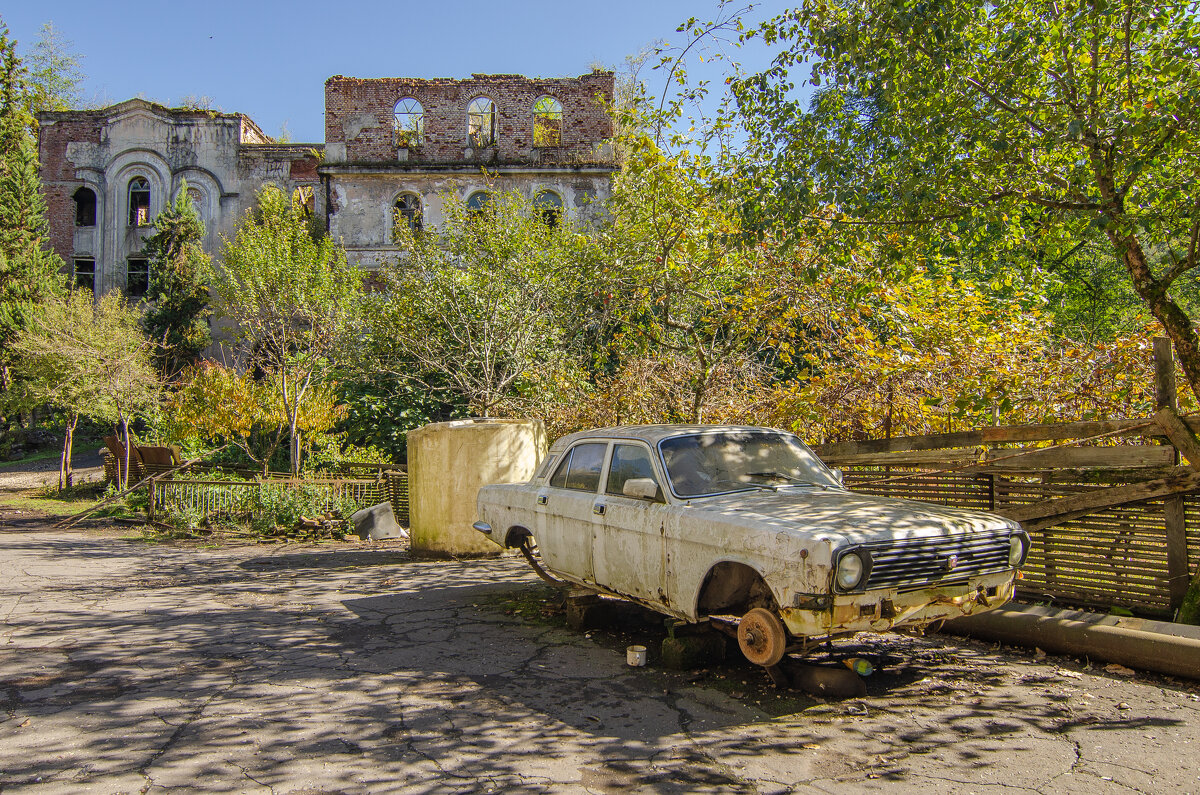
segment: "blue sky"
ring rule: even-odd
[[[474,73],[515,73],[536,76],[567,76],[585,73],[594,63],[619,68],[627,57],[660,40],[681,41],[675,26],[692,15],[705,20],[717,12],[716,0],[610,0],[602,3],[552,2],[548,0],[395,0],[391,2],[309,1],[287,2],[204,0],[199,2],[23,0],[0,10],[23,52],[34,45],[43,22],[53,22],[83,58],[86,99],[108,105],[137,95],[174,105],[185,97],[211,97],[215,107],[251,116],[269,134],[278,135],[284,124],[295,142],[323,141],[323,82],[333,74],[361,77],[464,77]],[[772,0],[750,13],[760,19],[787,7],[788,3]],[[740,55],[747,64],[764,66],[767,59],[761,47]]]

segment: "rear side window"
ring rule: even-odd
[[[558,457],[556,454],[551,454],[544,460],[538,468],[533,477],[534,479],[539,480],[543,479],[548,473]]]
[[[648,451],[639,445],[616,444],[614,448],[607,483],[607,493],[615,495],[622,495],[625,483],[628,479],[647,478],[657,481]]]
[[[577,445],[568,452],[550,482],[550,486],[593,492],[597,491],[607,443],[586,443]]]

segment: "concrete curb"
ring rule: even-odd
[[[979,615],[948,621],[942,631],[952,634],[1041,649],[1050,653],[1076,655],[1181,677],[1200,679],[1200,627],[1158,621],[1032,606],[1008,605]]]

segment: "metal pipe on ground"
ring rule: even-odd
[[[1048,653],[1085,656],[1090,659],[1117,663],[1128,667],[1200,680],[1200,628],[1172,623],[1032,606],[1012,605],[977,615],[946,622],[942,632],[1021,646],[1040,648]]]

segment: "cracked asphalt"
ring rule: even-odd
[[[1121,677],[1084,663],[946,637],[872,636],[851,649],[888,662],[871,680],[867,698],[828,703],[802,697],[799,711],[776,717],[701,676],[626,667],[619,637],[603,630],[586,635],[505,610],[503,598],[538,588],[531,572],[516,558],[451,562],[414,560],[402,549],[380,545],[200,547],[133,542],[98,533],[53,533],[29,525],[0,532],[0,791],[73,793],[222,792],[321,793],[543,791],[584,792],[1086,792],[1200,792],[1200,701],[1196,683],[1149,676]]]

